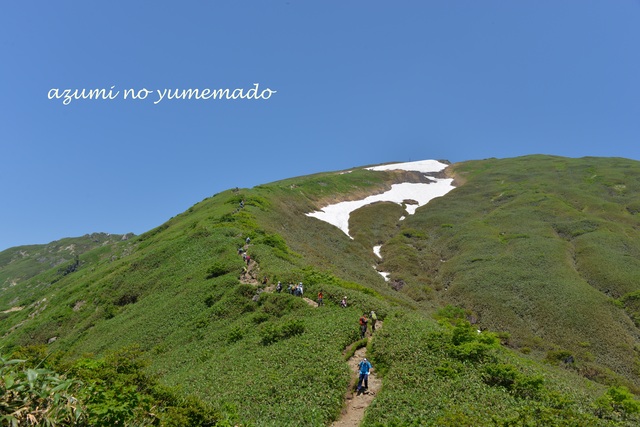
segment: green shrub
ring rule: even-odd
[[[460,360],[466,360],[476,362],[484,361],[490,359],[490,351],[492,347],[486,344],[481,343],[476,341],[470,342],[465,342],[452,348],[452,356]]]
[[[611,418],[620,414],[624,419],[636,414],[640,413],[640,401],[636,400],[631,392],[625,386],[618,386],[614,387],[610,387],[605,394],[598,398],[594,404],[597,415],[603,418]]]
[[[260,334],[261,338],[261,344],[267,346],[279,341],[281,337],[281,333],[280,328],[273,324],[269,323],[264,325],[261,330]]]
[[[284,339],[290,338],[294,336],[303,334],[305,330],[304,323],[298,319],[291,319],[280,325],[271,324],[267,324],[263,326],[260,334],[261,338],[261,343],[266,346]]]
[[[541,375],[528,376],[520,374],[517,378],[513,388],[513,393],[517,396],[521,398],[526,398],[531,399],[538,398],[542,390],[542,387],[544,383],[544,379]]]
[[[464,309],[451,305],[446,305],[446,306],[438,310],[435,317],[439,320],[448,320],[450,323],[455,324],[466,319],[467,313]]]
[[[268,313],[262,312],[257,312],[251,316],[251,322],[257,325],[269,320],[270,317]]]
[[[459,323],[454,327],[451,341],[454,345],[458,345],[476,340],[477,336],[477,331],[473,329],[469,323],[465,321]]]
[[[213,263],[207,270],[207,274],[206,279],[210,279],[222,276],[233,271],[234,271],[235,267],[229,264],[219,260]]]
[[[514,366],[505,364],[497,364],[499,365],[490,364],[485,367],[483,377],[483,381],[489,385],[494,386],[500,386],[505,388],[511,390],[519,375],[518,371]]]
[[[227,343],[232,344],[236,342],[241,340],[244,336],[245,330],[237,326],[235,327],[229,331],[227,338]]]
[[[573,356],[572,353],[566,350],[552,350],[547,352],[545,359],[548,362],[556,364],[562,362],[569,363],[570,360],[573,360]]]
[[[303,334],[305,330],[304,323],[301,319],[294,319],[286,322],[281,328],[281,335],[284,339]]]

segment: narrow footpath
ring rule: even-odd
[[[362,347],[356,351],[352,357],[347,362],[350,368],[353,373],[350,385],[346,395],[346,403],[339,419],[332,423],[330,427],[358,427],[363,420],[366,408],[371,404],[375,397],[382,387],[382,383],[381,379],[377,377],[375,364],[371,369],[368,382],[369,387],[367,391],[359,395],[357,394],[356,390],[359,374],[358,369],[358,365],[363,358],[366,357],[366,347]],[[376,324],[376,330],[382,329],[382,321],[378,320]],[[369,336],[368,340],[373,339]]]
[[[359,372],[358,365],[366,355],[366,346],[355,351],[353,356],[348,359],[347,363],[352,372],[351,380],[345,398],[345,405],[338,420],[332,423],[330,427],[358,427],[364,418],[365,410],[373,401],[375,397],[382,387],[382,380],[376,376],[376,367],[372,366],[368,380],[368,389],[362,393],[358,394],[356,390],[359,376]],[[259,265],[254,260],[250,259],[239,278],[241,283],[257,286],[260,282],[257,280]],[[306,297],[302,299],[310,306],[317,308],[318,303]],[[263,292],[274,292],[276,286],[270,285],[265,288]],[[383,321],[379,320],[376,323],[376,330],[382,329]],[[372,340],[371,329],[366,333],[369,335],[368,341]],[[246,244],[243,248],[246,254],[250,244]],[[261,290],[253,297],[258,299]],[[351,347],[349,345],[345,352]]]

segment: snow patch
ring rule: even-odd
[[[389,276],[390,274],[391,273],[378,271],[376,270],[384,279],[385,281],[389,281]]]
[[[373,247],[373,251],[376,256],[381,259],[382,258],[380,253],[381,245],[378,245]]]
[[[407,183],[393,184],[391,190],[381,194],[369,196],[361,200],[342,202],[327,206],[320,210],[305,214],[308,216],[314,217],[329,223],[341,229],[347,236],[351,237],[349,233],[349,220],[351,212],[364,206],[377,202],[393,202],[402,205],[405,200],[409,199],[416,200],[418,204],[404,204],[405,209],[409,215],[414,214],[418,207],[423,206],[433,199],[444,195],[454,188],[452,185],[453,179],[438,179],[436,182],[427,184],[423,183]]]
[[[381,171],[392,170],[396,170],[415,171],[424,173],[428,173],[439,172],[446,168],[449,165],[433,160],[423,160],[421,161],[408,162],[389,164],[366,168],[368,170]]]

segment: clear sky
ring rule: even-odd
[[[142,234],[212,194],[234,187],[248,187],[294,176],[385,162],[436,159],[458,161],[539,153],[573,157],[610,156],[640,159],[640,2],[636,0],[432,1],[229,0],[225,1],[92,1],[3,1],[0,13],[0,249],[98,232]],[[155,104],[162,89],[251,89],[256,85],[276,91],[269,99],[165,99]],[[120,94],[112,99],[79,99],[64,105],[61,99],[48,99],[52,89],[111,89]],[[123,99],[126,89],[150,89],[147,99]]]

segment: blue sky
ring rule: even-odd
[[[234,187],[248,187],[289,177],[384,162],[428,159],[467,160],[541,153],[573,157],[610,156],[640,159],[640,2],[631,0],[495,1],[245,1],[134,2],[25,1],[3,3],[0,9],[1,58],[0,65],[0,250],[19,245],[40,243],[98,231],[142,234],[212,194]],[[122,99],[123,90],[252,88],[254,84],[277,91],[267,100],[158,100],[154,92],[145,100]],[[48,97],[49,90],[113,88],[122,94],[114,100],[74,100],[68,105]]]

